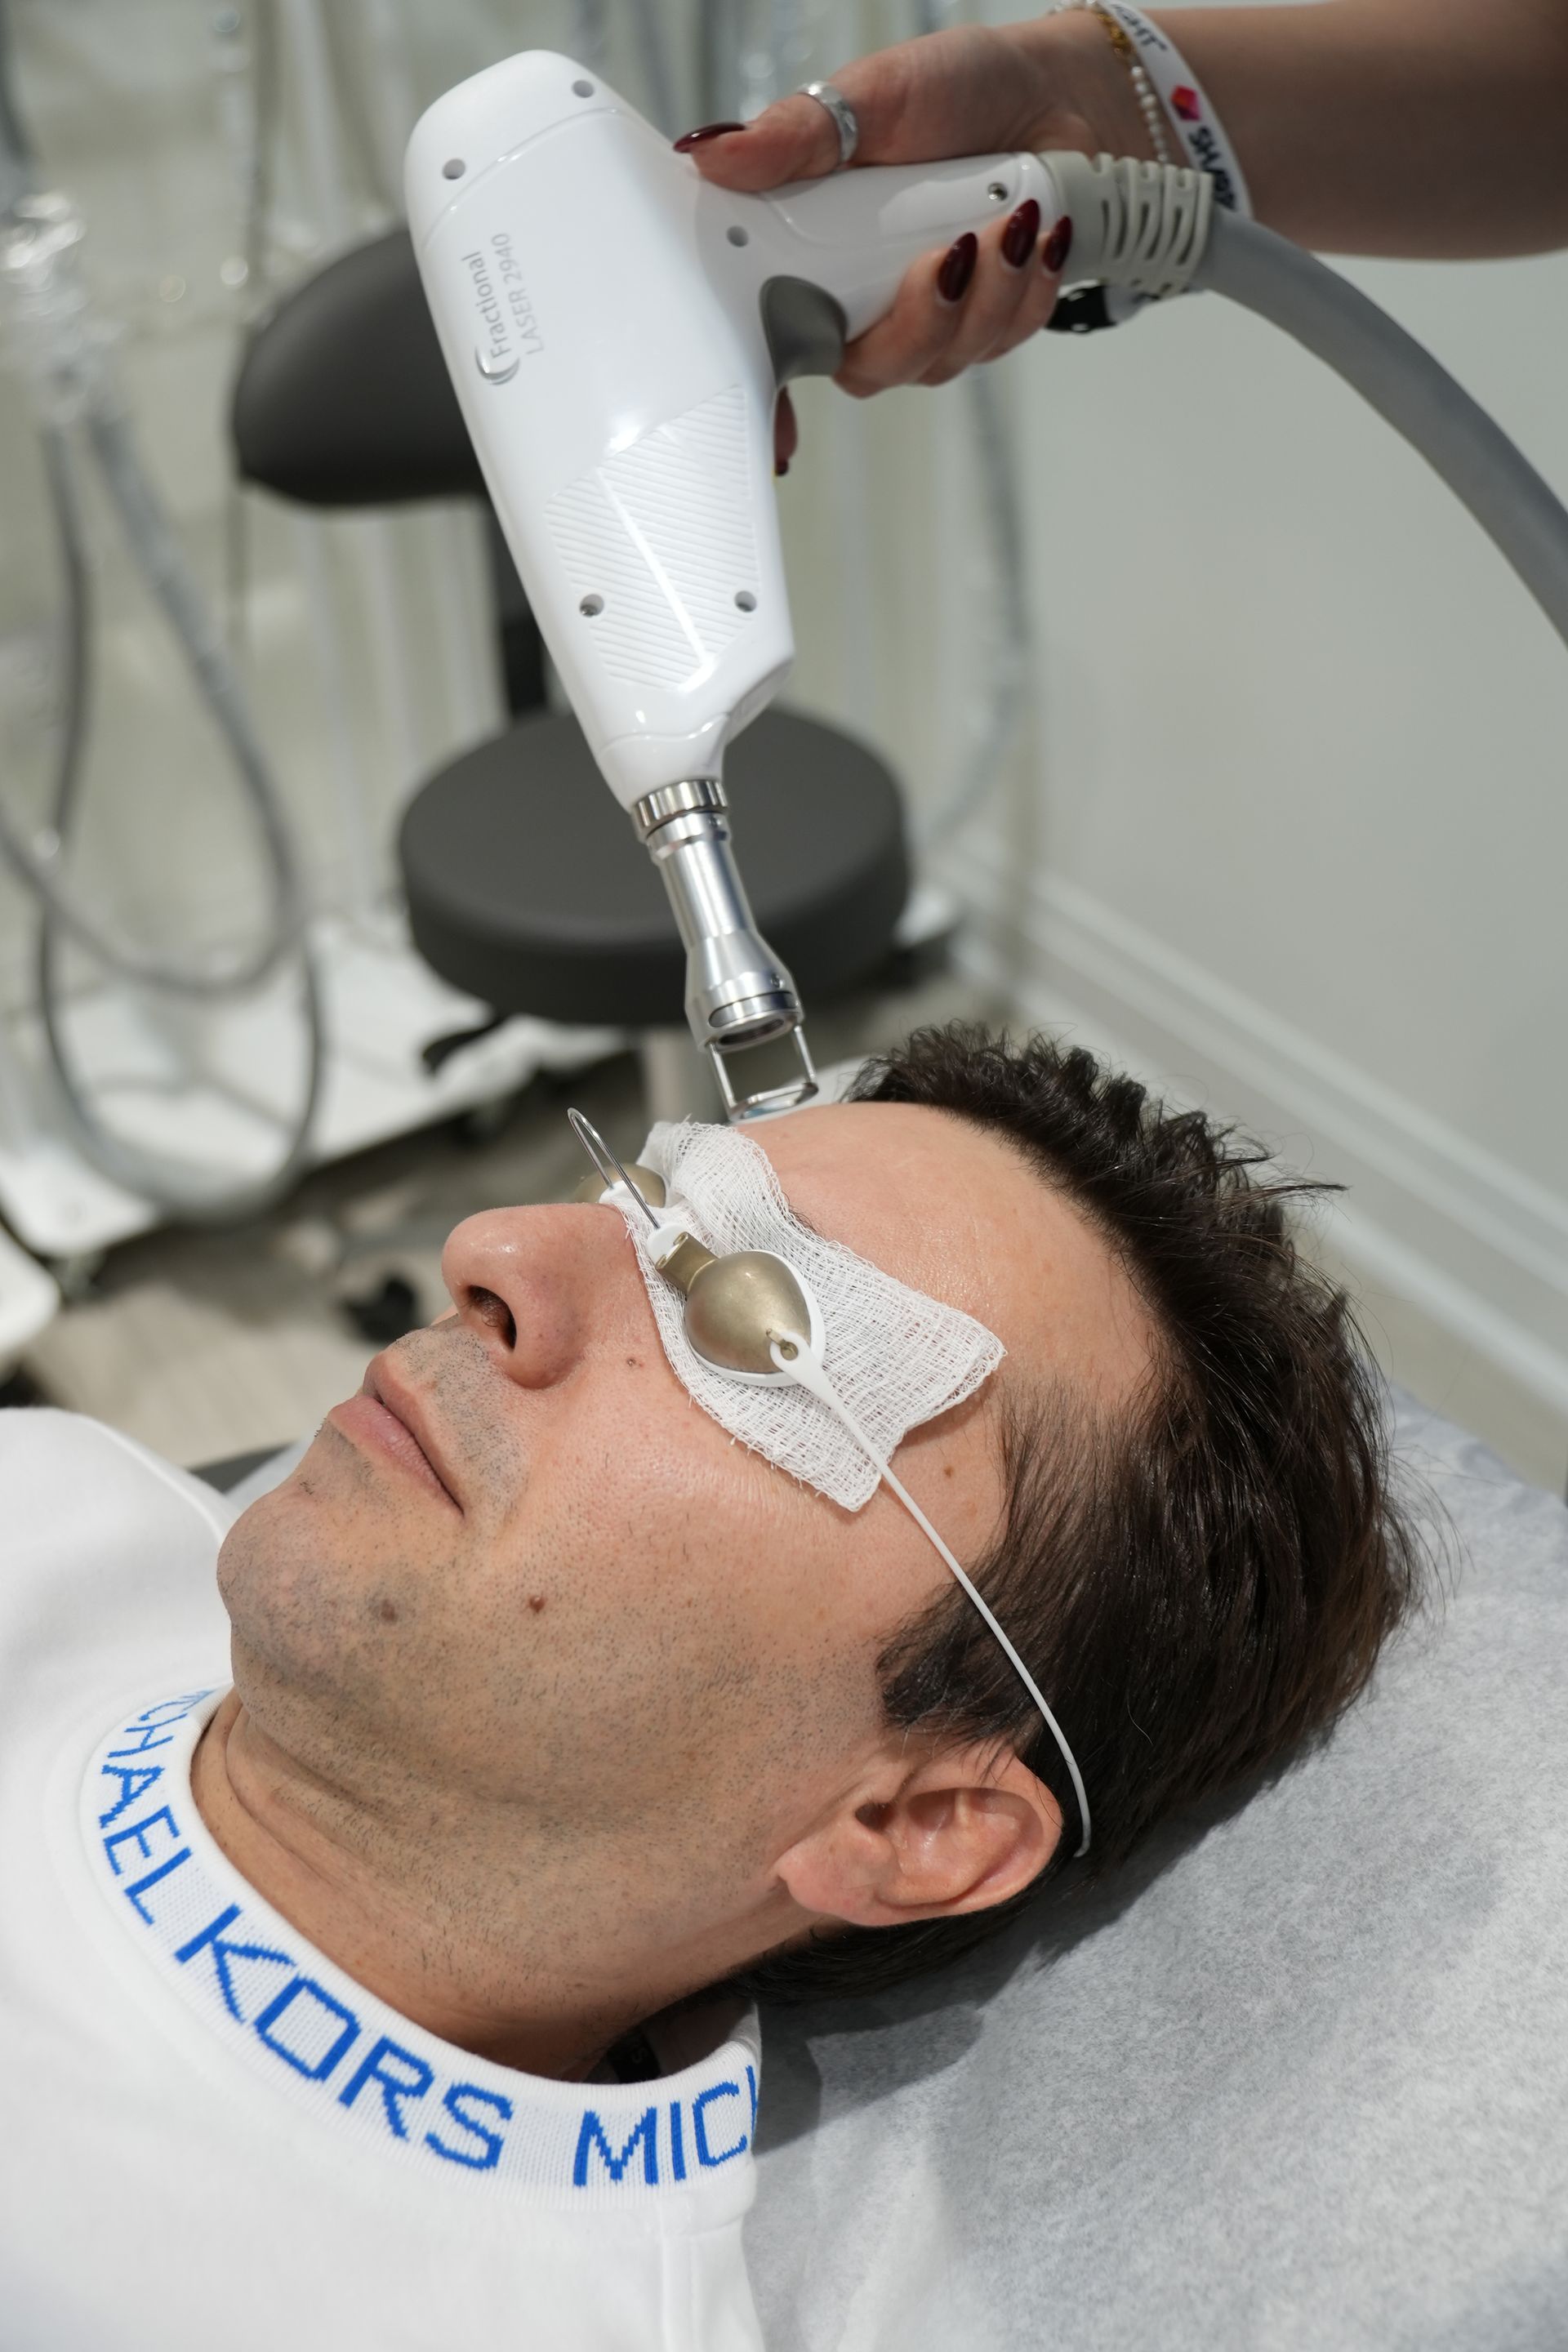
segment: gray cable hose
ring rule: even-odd
[[[258,1214],[288,1194],[313,1157],[310,1142],[324,1074],[326,1038],[319,978],[305,938],[303,899],[289,824],[226,652],[139,457],[126,420],[89,375],[85,408],[88,436],[132,551],[186,656],[195,683],[226,741],[262,835],[274,902],[270,938],[247,965],[223,972],[178,970],[115,948],[46,871],[0,805],[0,850],[38,902],[41,918],[37,962],[39,1015],[60,1099],[83,1158],[167,1213],[189,1222],[227,1222]],[[64,931],[122,977],[199,1002],[249,992],[290,957],[300,962],[308,1068],[300,1105],[287,1127],[282,1157],[268,1176],[240,1184],[194,1181],[189,1166],[131,1144],[104,1128],[71,1070],[61,1031],[57,952]],[[68,445],[63,429],[47,421],[40,428],[46,484],[58,534],[65,590],[62,625],[63,717],[50,803],[49,825],[62,849],[69,835],[79,799],[89,703],[91,583]],[[12,100],[9,11],[0,0],[0,190],[8,214],[37,185],[35,162]]]
[[[1458,498],[1517,573],[1561,636],[1568,643],[1568,514],[1551,488],[1494,422],[1426,349],[1344,278],[1283,237],[1217,208],[1192,283],[1222,294],[1291,335],[1342,376],[1422,455]]]
[[[247,1182],[196,1178],[189,1163],[130,1142],[107,1128],[72,1069],[61,1031],[59,989],[56,967],[58,931],[47,916],[37,941],[38,1008],[55,1083],[75,1143],[82,1157],[123,1188],[182,1223],[227,1225],[258,1217],[289,1196],[300,1177],[314,1164],[312,1131],[325,1076],[326,1037],[319,980],[311,959],[300,959],[301,1012],[306,1041],[306,1076],[300,1102],[288,1124],[284,1154],[266,1174]]]
[[[31,847],[0,801],[0,854],[58,924],[110,971],[138,984],[206,999],[250,993],[299,950],[304,914],[290,833],[225,649],[150,485],[124,419],[95,405],[87,417],[87,433],[136,562],[171,625],[201,695],[226,740],[262,835],[274,900],[266,937],[255,954],[226,968],[172,964],[110,937]],[[67,513],[61,488],[70,465],[62,436],[46,426],[47,472],[58,523]],[[79,556],[67,556],[67,595],[74,594],[86,575]],[[57,856],[65,846],[66,834],[56,824]],[[67,730],[75,723],[68,708]]]
[[[58,960],[62,926],[47,898],[42,900],[37,954],[37,1007],[55,1080],[79,1150],[100,1171],[186,1223],[228,1222],[257,1215],[287,1195],[311,1160],[310,1136],[324,1076],[325,1034],[318,977],[309,954],[300,956],[308,1066],[302,1100],[290,1124],[283,1157],[267,1176],[247,1184],[220,1186],[194,1181],[188,1166],[129,1143],[104,1127],[72,1070],[62,1031]],[[62,842],[69,838],[79,798],[89,701],[90,581],[69,454],[62,433],[46,426],[42,435],[46,480],[57,522],[66,588],[62,657],[65,709],[49,813],[49,824]]]

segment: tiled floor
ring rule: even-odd
[[[434,1129],[320,1171],[284,1212],[240,1233],[162,1232],[113,1252],[92,1297],[68,1306],[30,1353],[26,1370],[48,1399],[110,1421],[175,1461],[193,1465],[288,1442],[311,1431],[331,1403],[354,1390],[377,1340],[358,1331],[343,1302],[373,1296],[390,1274],[411,1282],[426,1318],[446,1302],[438,1274],[441,1244],[454,1223],[482,1206],[565,1197],[579,1178],[579,1153],[564,1122],[566,1093],[542,1082],[517,1105],[502,1132],[484,1141]],[[1386,1370],[1434,1405],[1477,1430],[1526,1475],[1561,1492],[1568,1462],[1568,1436],[1560,1417],[1409,1306],[1334,1265],[1358,1297],[1363,1329]],[[862,1052],[896,1039],[918,1022],[988,1010],[975,988],[947,976],[913,993],[871,1000],[812,1028],[822,1058]],[[616,1145],[633,1149],[641,1137],[639,1070],[629,1056],[571,1081],[571,1094]]]

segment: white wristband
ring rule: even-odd
[[[1172,121],[1189,163],[1213,177],[1215,202],[1246,218],[1253,216],[1249,194],[1239,162],[1207,95],[1167,34],[1128,0],[1095,0],[1121,27],[1130,38]]]

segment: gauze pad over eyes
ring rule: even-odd
[[[717,1255],[745,1250],[773,1251],[805,1278],[821,1311],[825,1338],[823,1360],[836,1389],[885,1460],[908,1432],[963,1402],[984,1382],[1005,1353],[1000,1341],[974,1318],[904,1286],[840,1244],[816,1234],[792,1213],[763,1150],[736,1129],[687,1121],[655,1125],[638,1157],[664,1180],[667,1194],[660,1219],[683,1225]],[[879,1485],[879,1468],[816,1397],[795,1385],[752,1386],[730,1378],[698,1354],[685,1336],[683,1300],[657,1270],[647,1248],[648,1228],[621,1198],[668,1361],[694,1401],[741,1442],[847,1508],[859,1509]]]

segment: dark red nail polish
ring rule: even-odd
[[[1048,273],[1058,274],[1064,267],[1070,252],[1073,239],[1073,224],[1070,216],[1064,215],[1057,222],[1047,239],[1042,251],[1042,266]]]
[[[1001,252],[1007,264],[1016,268],[1022,268],[1030,257],[1039,227],[1040,209],[1037,202],[1032,198],[1026,201],[1009,218],[1001,241]]]
[[[774,472],[775,478],[781,478],[788,474],[790,462],[787,458],[775,462]]]
[[[937,281],[939,292],[947,302],[956,304],[963,297],[973,273],[978,249],[977,238],[973,232],[965,232],[950,247],[939,268]]]
[[[743,122],[725,121],[695,128],[673,142],[676,152],[685,153],[717,136],[728,135],[744,131],[747,127]]]

